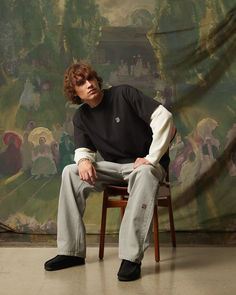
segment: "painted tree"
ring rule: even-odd
[[[74,59],[86,59],[92,53],[99,41],[101,35],[101,31],[102,27],[105,23],[104,19],[100,14],[97,6],[94,0],[66,0],[63,20],[62,27],[62,32],[64,44],[64,49],[66,58],[69,65]]]
[[[60,67],[61,60],[59,55],[60,51],[59,44],[59,38],[61,30],[61,26],[59,25],[59,21],[58,4],[59,0],[40,0],[40,7],[42,14],[42,19],[44,23],[43,38],[42,42],[31,51],[29,55],[29,60],[34,60],[38,64],[44,67],[46,71],[54,70],[56,73]]]
[[[3,0],[1,1],[0,2],[0,56],[1,76],[1,81],[2,83],[7,81],[7,75],[5,72],[5,66],[4,68],[5,63],[13,58],[17,58],[17,53],[15,49],[15,40],[14,36],[15,34],[15,30],[13,21],[12,16],[12,9],[14,2],[13,0]]]
[[[162,76],[172,83],[176,83],[178,76],[178,74],[174,66],[178,61],[179,63],[186,52],[186,47],[194,42],[198,37],[198,22],[194,5],[190,0],[178,1],[165,0],[163,1],[156,1],[156,6],[152,29],[148,32],[148,37],[159,63],[159,70]]]
[[[29,53],[33,49],[40,44],[43,40],[43,31],[45,24],[43,18],[42,12],[39,1],[21,0],[4,0],[0,2],[0,62],[1,66],[2,76],[6,82],[8,77],[7,64],[17,62],[25,58]]]
[[[22,57],[26,56],[33,48],[42,42],[44,37],[43,32],[45,25],[44,18],[43,20],[43,15],[40,4],[40,1],[20,0],[14,2],[12,12],[14,19],[15,28],[16,32],[17,41],[16,43],[18,51]]]

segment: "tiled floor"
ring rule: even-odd
[[[48,272],[44,270],[43,265],[46,260],[56,255],[56,248],[0,248],[0,295],[65,295],[97,295],[101,294],[116,295],[116,294],[127,295],[155,294],[172,295],[231,295],[236,294],[236,248],[232,247],[178,247],[174,250],[170,247],[161,247],[161,263],[155,263],[153,252],[153,248],[149,248],[145,254],[142,266],[142,278],[136,281],[130,282],[119,282],[116,275],[121,261],[117,257],[118,254],[117,247],[105,247],[105,257],[103,261],[98,261],[98,247],[89,247],[87,250],[87,259],[85,265],[71,268],[54,272]]]

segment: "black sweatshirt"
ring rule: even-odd
[[[137,89],[127,85],[121,85],[104,90],[104,95],[100,104],[92,109],[88,104],[83,104],[76,112],[73,119],[74,127],[75,145],[75,149],[82,148],[87,148],[95,152],[99,151],[104,160],[119,163],[130,163],[135,161],[137,157],[144,157],[148,154],[150,146],[152,142],[152,130],[150,126],[150,117],[160,104],[160,103],[145,95]],[[166,170],[170,161],[167,154],[164,154],[159,162]]]

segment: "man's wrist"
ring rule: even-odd
[[[83,162],[86,161],[92,162],[87,158],[83,158],[78,161],[78,165]]]

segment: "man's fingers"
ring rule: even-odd
[[[90,173],[88,172],[84,173],[80,173],[79,175],[80,179],[89,183],[90,184],[94,184],[95,182],[94,178],[91,172]]]
[[[95,182],[95,181],[92,173],[89,173],[89,176],[92,183],[93,185]]]
[[[135,169],[141,165],[140,163],[135,163],[133,167]]]
[[[89,183],[90,184],[92,184],[90,176],[88,173],[85,173],[84,178],[83,176],[83,180]]]
[[[92,184],[95,184],[95,180],[94,180],[93,176],[90,176],[90,180]]]
[[[142,165],[150,165],[151,163],[144,158],[137,158],[135,162],[134,163],[133,167],[134,169]]]
[[[133,169],[134,167],[134,169],[141,165],[140,161],[141,159],[142,158],[137,158],[134,163]]]
[[[86,174],[86,181],[89,181],[91,178],[91,176],[89,172],[87,173]]]
[[[89,162],[90,163],[86,163],[84,160],[79,166],[78,172],[79,174],[80,179],[87,182],[92,185],[95,184],[95,178],[97,178],[97,174],[95,169],[93,165]]]
[[[92,167],[94,176],[96,177],[94,178],[98,178],[95,167],[93,166]]]

